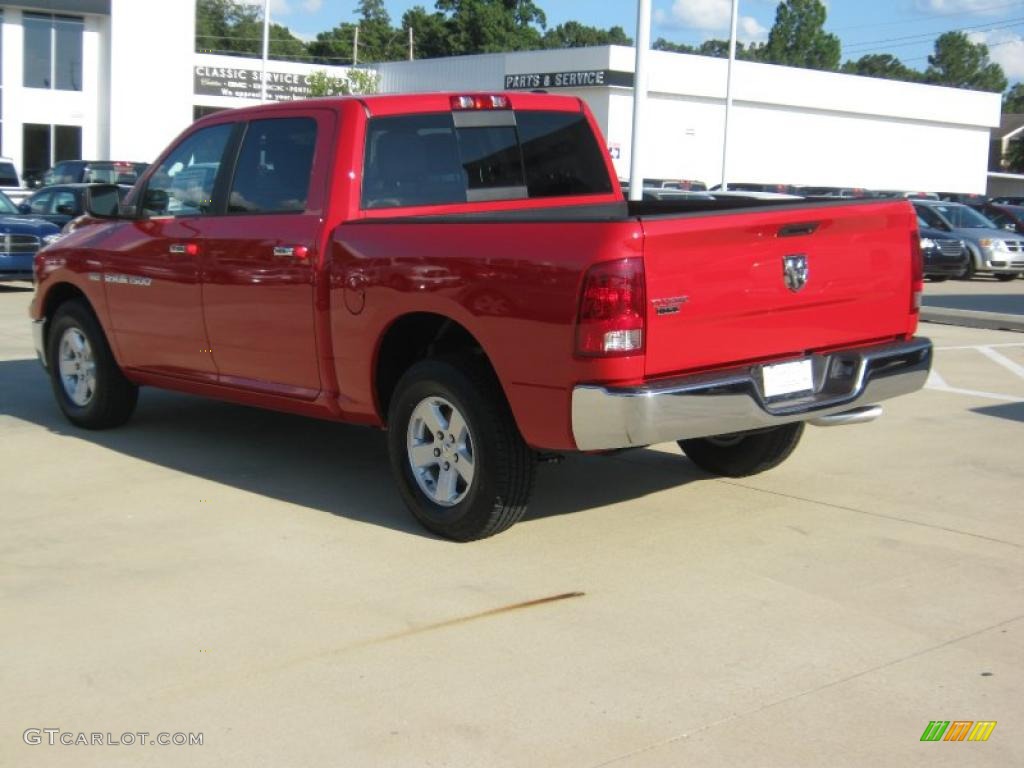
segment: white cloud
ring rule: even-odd
[[[319,11],[323,4],[323,0],[303,0],[302,6],[305,11],[309,13],[315,13]]]
[[[659,25],[674,28],[694,29],[704,33],[713,32],[728,32],[731,21],[731,0],[674,0],[670,13],[659,11],[655,17]],[[738,20],[738,37],[745,42],[762,41],[766,39],[768,30],[754,18],[749,16],[741,16]]]
[[[983,43],[989,47],[990,58],[1001,66],[1010,82],[1024,80],[1024,36],[1005,30],[973,31],[966,34],[973,43]]]
[[[271,19],[278,16],[291,14],[293,10],[289,0],[271,0],[270,9]]]
[[[952,14],[980,14],[998,15],[1006,12],[1007,0],[916,0],[917,8],[921,11],[947,15]]]

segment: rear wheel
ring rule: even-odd
[[[138,387],[126,379],[115,361],[103,331],[88,305],[78,299],[63,304],[57,309],[48,333],[47,358],[52,387],[59,406],[67,418],[76,425],[91,429],[102,429],[121,425],[131,417],[137,403]]]
[[[1003,273],[994,275],[997,280],[1003,282],[1009,282],[1014,280],[1018,278],[1020,274],[1012,273],[1008,274],[1006,273]]]
[[[535,464],[534,454],[521,437],[499,386],[488,369],[472,358],[424,360],[412,366],[398,382],[389,410],[389,451],[392,466],[403,500],[416,518],[429,530],[454,540],[467,541],[488,537],[508,528],[524,516],[532,490]]]
[[[800,440],[805,426],[802,421],[755,432],[716,436],[677,441],[680,447],[690,460],[703,469],[714,474],[731,477],[741,477],[756,474],[778,466],[794,451]]]

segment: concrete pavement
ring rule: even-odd
[[[672,445],[542,467],[530,519],[490,540],[461,546],[428,536],[409,520],[389,477],[383,436],[379,433],[147,390],[134,420],[119,430],[89,434],[63,421],[31,349],[25,314],[29,294],[0,288],[0,691],[0,765],[25,766],[737,766],[1010,766],[1024,763],[1024,528],[1021,524],[1024,438],[1024,339],[1018,334],[924,325],[940,349],[928,390],[887,405],[883,420],[859,427],[811,429],[791,460],[771,473],[739,481],[714,479],[696,470]],[[26,745],[22,733],[30,728],[104,734],[202,732],[203,746]],[[929,720],[997,720],[987,743],[921,743]]]

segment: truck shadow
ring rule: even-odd
[[[128,425],[108,431],[86,431],[67,423],[55,404],[48,380],[35,360],[0,361],[0,415],[41,426],[53,433],[74,437],[130,457],[263,496],[411,534],[432,537],[406,511],[390,473],[385,433],[380,431],[240,406],[148,388],[141,390],[138,409]],[[573,513],[641,497],[706,477],[682,456],[649,452],[649,459],[634,452],[628,465],[609,457],[571,456],[562,464],[539,466],[537,487],[527,520]],[[59,473],[60,456],[41,457]]]

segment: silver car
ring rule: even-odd
[[[931,228],[948,232],[965,241],[970,257],[964,277],[969,278],[980,272],[992,273],[998,280],[1009,281],[1014,279],[1024,272],[1024,236],[1000,228],[981,213],[963,204],[928,200],[912,200],[918,216]]]

